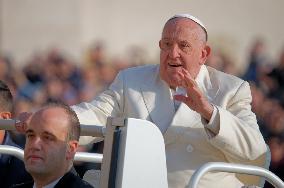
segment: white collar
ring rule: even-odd
[[[170,93],[171,91],[172,96],[177,95],[186,95],[187,93],[185,89],[185,88],[182,87],[178,87],[175,89],[170,88]]]
[[[42,187],[43,188],[54,188],[55,186],[63,176],[60,177],[54,181],[49,184]],[[37,188],[34,182],[33,188]]]
[[[204,94],[206,95],[207,91],[211,89],[212,89],[212,85],[210,80],[208,71],[205,65],[202,65],[198,74],[195,80],[196,81],[199,88],[203,93]]]

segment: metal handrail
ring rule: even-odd
[[[83,136],[88,136],[101,137],[103,138],[105,134],[105,127],[96,125],[88,125],[82,124],[80,125],[81,129],[80,135]],[[18,120],[10,119],[0,119],[0,130],[12,130],[12,131],[16,130],[15,125]]]
[[[92,153],[82,152],[78,152],[75,154],[74,161],[86,162],[101,163],[102,163],[103,155],[104,154]],[[0,154],[6,154],[14,156],[23,161],[24,159],[24,151],[21,149],[13,146],[5,145],[0,145]]]
[[[103,154],[93,153],[82,152],[78,152],[75,154],[74,161],[89,162],[98,163],[102,163],[103,158]]]
[[[24,151],[21,149],[14,146],[4,145],[0,145],[0,154],[6,154],[14,156],[23,161],[24,157]]]
[[[105,133],[105,127],[93,125],[87,125],[81,124],[81,131],[80,135],[83,136],[87,136],[104,137]],[[94,153],[81,152],[77,152],[75,155],[74,160],[77,161],[87,162],[102,163],[103,156],[102,154]],[[24,152],[22,149],[12,146],[4,145],[0,145],[0,153],[12,155],[22,160],[23,160],[24,156]],[[10,119],[0,119],[0,130],[16,130],[15,125],[18,120]]]
[[[16,120],[12,119],[0,119],[0,130],[16,130],[15,128]]]
[[[284,184],[282,180],[277,176],[271,172],[263,168],[255,166],[250,165],[234,164],[230,163],[214,162],[210,162],[203,165],[197,170],[196,170],[191,178],[189,183],[188,188],[196,188],[198,184],[199,181],[204,174],[211,171],[218,171],[236,173],[246,174],[264,177],[267,181],[273,185],[278,188],[284,188]]]

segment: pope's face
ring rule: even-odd
[[[160,75],[163,80],[168,83],[169,87],[175,88],[182,85],[183,80],[181,75],[182,69],[186,69],[190,73],[193,78],[195,78],[199,72],[201,67],[205,62],[208,55],[209,55],[210,49],[206,44],[205,33],[200,26],[191,20],[184,18],[177,18],[169,21],[165,25],[159,45],[161,50],[160,53]]]

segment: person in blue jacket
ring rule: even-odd
[[[26,172],[24,164],[21,160],[11,155],[3,154],[0,153],[0,187],[3,188],[8,188],[15,184],[21,183],[32,179],[30,175]],[[0,79],[0,119],[11,119],[13,110],[13,98],[8,86],[2,81]],[[3,145],[7,145],[16,147],[20,147],[13,141],[9,132],[4,130],[0,130],[0,144]]]

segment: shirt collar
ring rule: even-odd
[[[175,89],[170,88],[170,92],[173,99],[174,94],[175,95],[182,95],[186,96],[187,94],[186,89],[182,87],[178,87]]]
[[[211,82],[209,78],[209,74],[207,69],[205,65],[202,65],[198,74],[195,80],[196,81],[199,88],[203,93],[204,94],[206,95],[206,92],[207,90],[212,88],[212,86]]]
[[[54,181],[49,184],[42,187],[43,188],[54,188],[55,186],[63,176],[60,177]],[[37,188],[34,182],[33,188]]]

